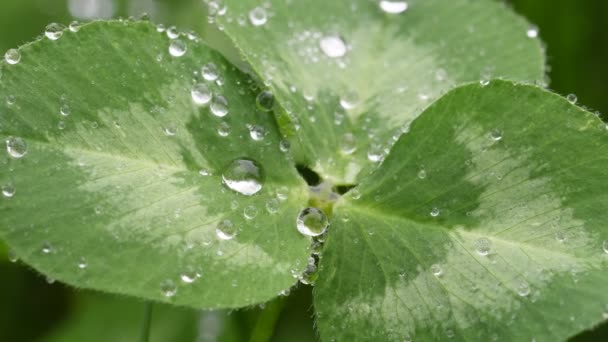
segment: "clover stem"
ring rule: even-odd
[[[141,332],[140,339],[141,342],[147,342],[149,341],[151,322],[152,311],[153,307],[153,303],[149,301],[145,303],[144,310],[144,315],[143,319]]]
[[[286,303],[286,297],[279,297],[267,304],[265,309],[261,313],[251,334],[249,342],[265,342],[270,340],[274,334],[275,326]]]

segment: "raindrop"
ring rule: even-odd
[[[194,282],[199,278],[201,277],[201,274],[197,270],[192,267],[187,267],[185,271],[180,274],[180,278],[183,283],[190,284]]]
[[[178,30],[175,26],[171,26],[166,30],[166,34],[169,39],[175,39],[179,38],[179,34],[180,35]]]
[[[160,284],[160,288],[161,292],[165,297],[169,298],[175,296],[177,292],[177,287],[175,283],[175,282],[170,279],[169,279],[162,281]]]
[[[323,211],[317,208],[309,207],[310,208],[303,209],[298,215],[296,222],[298,231],[303,235],[312,237],[319,236],[325,233],[329,225],[329,222],[327,217]]]
[[[17,255],[14,250],[9,250],[7,255],[9,262],[14,263],[16,263],[18,260],[19,259]]]
[[[2,191],[2,195],[6,198],[11,198],[15,195],[16,191],[16,189],[13,184],[9,184],[11,183],[3,185],[1,191]]]
[[[250,205],[246,207],[245,208],[243,212],[245,218],[249,220],[251,220],[255,218],[258,214],[258,209],[254,205]]]
[[[347,133],[342,136],[340,143],[340,148],[343,153],[347,155],[349,155],[355,152],[357,147],[357,144],[355,136],[351,133]]]
[[[87,264],[86,258],[82,257],[83,258],[80,258],[77,265],[79,269],[86,269],[88,266],[88,262]]]
[[[271,214],[275,214],[278,212],[279,206],[279,201],[276,199],[271,199],[267,201],[265,206],[267,211]]]
[[[220,135],[222,137],[226,137],[230,134],[231,130],[231,128],[229,124],[225,122],[221,122],[223,123],[220,123],[217,129],[218,135]]]
[[[497,129],[495,129],[490,132],[490,138],[494,141],[498,141],[502,139],[503,138],[503,134],[501,130]]]
[[[226,219],[224,219],[219,222],[216,228],[216,233],[217,237],[221,240],[230,240],[234,238],[237,234],[237,229],[235,225],[230,220]]]
[[[433,275],[437,276],[441,276],[443,272],[442,268],[437,264],[433,264],[430,269]]]
[[[559,231],[555,233],[555,237],[558,242],[563,243],[566,241],[566,237],[563,231]]]
[[[213,81],[217,80],[219,76],[219,72],[217,66],[213,63],[208,63],[202,67],[201,73],[204,79],[208,81]]]
[[[63,104],[60,108],[60,114],[63,116],[69,116],[71,113],[71,109],[68,104]]]
[[[368,160],[375,163],[381,162],[384,158],[384,151],[381,145],[377,144],[372,144],[367,154]]]
[[[160,33],[164,32],[166,29],[165,25],[161,24],[158,24],[156,27],[156,31]]]
[[[249,12],[249,19],[252,25],[255,26],[260,26],[264,25],[267,21],[268,19],[268,15],[265,9],[261,7],[256,7]]]
[[[15,104],[16,103],[16,99],[14,95],[8,95],[6,99],[6,104],[9,106],[11,106]]]
[[[266,134],[265,130],[262,126],[254,125],[250,125],[249,128],[250,137],[255,141],[262,141],[264,138]]]
[[[539,30],[538,27],[534,26],[532,26],[528,28],[526,32],[528,38],[537,38],[539,34]]]
[[[211,174],[212,173],[208,170],[203,168],[199,170],[199,175],[204,176],[210,176]]]
[[[528,283],[524,281],[520,282],[517,287],[517,292],[519,296],[524,297],[528,296],[529,295],[531,291]]]
[[[223,117],[227,115],[229,111],[227,99],[224,96],[220,95],[216,95],[218,96],[214,96],[211,102],[210,108],[212,114],[218,117]]]
[[[492,245],[491,241],[489,239],[485,238],[479,238],[475,243],[475,249],[478,254],[482,256],[486,256],[490,253]]]
[[[187,51],[187,46],[185,42],[179,39],[177,39],[172,41],[169,47],[169,52],[171,56],[176,57],[182,57]]]
[[[50,254],[51,253],[53,248],[52,247],[49,242],[45,242],[42,247],[41,249],[42,253],[46,254]]]
[[[6,141],[6,148],[9,155],[14,158],[21,158],[27,154],[27,145],[24,139],[23,139],[19,137],[9,137]]]
[[[65,27],[64,25],[56,23],[52,23],[48,25],[47,24],[45,31],[45,36],[49,39],[54,41],[57,40],[62,37]]]
[[[79,31],[81,27],[81,24],[77,21],[72,21],[69,25],[69,30],[74,33]]]
[[[290,142],[286,139],[282,139],[279,143],[279,148],[281,152],[288,152],[290,148]]]
[[[399,14],[405,12],[408,8],[408,4],[406,1],[392,0],[381,0],[379,3],[380,8],[385,12],[391,14]]]
[[[257,96],[256,101],[257,107],[261,110],[265,112],[269,112],[273,109],[274,101],[274,97],[273,93],[267,90],[266,90],[264,91],[263,91]]]
[[[165,126],[164,131],[165,135],[170,136],[175,136],[177,134],[177,130],[175,126],[174,125],[170,125],[166,127]]]
[[[358,93],[354,91],[350,91],[343,95],[340,99],[340,104],[343,109],[348,110],[354,109],[358,105],[360,100],[359,97]]]
[[[567,98],[568,101],[572,104],[576,104],[576,103],[578,100],[577,96],[574,94],[568,94],[566,98]]]
[[[418,173],[417,176],[418,178],[422,180],[426,178],[427,177],[427,173],[425,169],[423,168],[421,168]]]
[[[440,214],[440,209],[436,207],[433,207],[430,213],[431,216],[434,217],[438,217]]]
[[[236,159],[229,164],[222,175],[222,182],[230,189],[242,195],[251,196],[257,193],[262,189],[264,178],[263,170],[260,164],[253,160],[249,159]]]
[[[490,84],[490,80],[488,79],[483,79],[479,81],[479,83],[481,87],[485,87],[489,85]]]
[[[7,51],[4,56],[6,62],[11,65],[14,65],[19,63],[21,59],[21,55],[19,51],[16,49],[11,49]]]
[[[194,85],[191,91],[191,96],[195,104],[202,106],[206,105],[211,101],[212,97],[212,93],[207,85],[202,83],[197,83],[199,84]]]
[[[319,45],[321,49],[325,55],[331,58],[339,58],[345,56],[347,49],[346,45],[343,39],[336,35],[324,36],[320,41]]]

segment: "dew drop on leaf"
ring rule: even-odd
[[[16,49],[11,49],[7,51],[4,56],[6,62],[11,65],[14,65],[19,63],[21,59],[21,55],[19,51]]]
[[[408,8],[408,4],[406,1],[394,0],[381,0],[379,3],[381,10],[387,13],[392,14],[399,14],[405,12]]]
[[[517,292],[519,296],[524,297],[528,296],[529,295],[531,291],[528,283],[524,281],[523,281],[519,283],[517,287]]]
[[[335,35],[330,35],[324,37],[319,40],[319,45],[323,53],[327,56],[331,58],[339,58],[345,56],[347,49],[346,44],[343,39],[339,36]]]
[[[263,188],[264,174],[261,165],[256,161],[249,159],[236,159],[227,166],[222,175],[222,182],[230,189],[242,195],[251,196],[259,192]]]
[[[219,78],[219,74],[217,66],[213,63],[208,63],[202,67],[201,73],[204,79],[208,81],[214,81],[218,79]]]
[[[433,264],[430,269],[432,274],[436,276],[441,276],[443,272],[442,268],[438,265],[437,264]]]
[[[245,218],[249,220],[251,220],[255,218],[258,214],[258,209],[254,205],[250,205],[246,207],[245,208],[243,212]]]
[[[175,296],[177,292],[177,287],[174,281],[170,279],[169,279],[162,281],[160,284],[160,288],[161,292],[165,297],[169,298]]]
[[[16,263],[19,259],[15,251],[13,250],[9,250],[7,254],[7,255],[9,262],[14,263]]]
[[[572,104],[576,104],[578,100],[577,96],[574,94],[568,94],[566,98],[567,98],[568,101]]]
[[[83,258],[80,258],[77,265],[79,269],[85,269],[89,266],[88,265],[86,258],[82,257]]]
[[[223,123],[220,123],[217,129],[218,135],[220,135],[222,137],[226,137],[230,134],[231,130],[231,128],[229,124],[225,122],[221,122]]]
[[[202,106],[206,105],[211,101],[212,97],[212,93],[208,86],[207,85],[202,83],[197,83],[199,84],[195,84],[191,90],[191,96],[194,103],[200,106]]]
[[[360,101],[358,93],[354,91],[350,91],[340,97],[340,104],[342,108],[346,110],[350,110],[356,108]]]
[[[175,39],[179,38],[179,33],[178,29],[174,26],[170,26],[166,31],[166,34],[169,39]]]
[[[539,33],[539,31],[538,27],[534,26],[532,26],[528,28],[526,32],[527,37],[533,39],[538,37]]]
[[[176,39],[171,42],[169,46],[169,52],[171,56],[176,57],[180,57],[184,56],[187,51],[187,46],[185,42],[179,39]]]
[[[486,256],[490,253],[492,245],[490,240],[486,238],[480,238],[475,241],[475,249],[478,254],[482,256]]]
[[[273,93],[267,90],[264,90],[266,91],[262,91],[256,98],[256,101],[257,107],[261,110],[265,112],[269,112],[273,109],[274,101],[274,97]]]
[[[260,26],[265,25],[268,19],[268,15],[265,9],[261,7],[256,7],[249,12],[249,20],[253,26]]]
[[[260,141],[264,140],[266,133],[265,129],[261,126],[255,125],[250,125],[249,128],[248,126],[251,139],[255,141]]]
[[[230,240],[234,238],[237,234],[237,229],[233,222],[227,219],[223,219],[217,224],[216,229],[216,233],[217,237],[221,240]]]
[[[279,202],[278,200],[273,198],[274,199],[270,199],[267,201],[265,206],[267,211],[271,214],[275,214],[278,212],[279,206]]]
[[[212,114],[218,117],[223,117],[227,115],[229,111],[228,103],[227,99],[223,96],[222,95],[218,95],[213,97],[211,101],[210,109]]]
[[[607,255],[608,253],[608,240],[604,240],[606,241],[603,241],[603,247],[602,245],[603,250]]]
[[[6,141],[6,148],[9,155],[14,158],[21,158],[27,154],[27,144],[24,139],[23,139],[19,137],[9,137]]]
[[[45,36],[49,39],[54,41],[60,39],[63,35],[63,34],[65,27],[64,25],[56,23],[52,23],[48,25],[47,24],[45,31]]]
[[[15,104],[16,103],[16,99],[14,95],[8,95],[6,99],[6,104],[9,106],[11,106]]]
[[[503,138],[503,134],[501,130],[497,129],[495,129],[490,132],[490,136],[491,140],[495,141],[499,141]]]
[[[71,109],[69,105],[66,104],[62,104],[60,108],[60,114],[63,116],[69,116],[71,113]]]
[[[44,254],[49,254],[51,253],[53,248],[52,247],[50,243],[46,242],[42,245],[41,252]]]
[[[314,237],[324,234],[327,229],[329,225],[329,221],[327,217],[323,211],[319,209],[313,207],[309,207],[304,209],[298,214],[296,222],[297,228],[300,233],[306,236]]]
[[[427,175],[427,173],[425,169],[423,168],[421,168],[418,173],[417,176],[420,180],[426,179]]]
[[[69,25],[69,30],[74,33],[79,31],[81,26],[81,24],[77,21],[72,21]]]
[[[3,185],[1,191],[2,191],[2,195],[6,198],[11,198],[15,195],[16,191],[16,189],[14,185],[10,183],[8,184]]]
[[[279,143],[279,148],[281,152],[287,152],[289,151],[291,146],[290,142],[286,139],[282,139]]]
[[[194,282],[199,278],[201,277],[201,275],[199,271],[192,267],[188,267],[180,274],[180,278],[183,283],[190,284]]]
[[[440,209],[436,207],[435,207],[431,209],[430,215],[433,217],[438,217],[440,214]]]

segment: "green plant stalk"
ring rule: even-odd
[[[274,333],[274,328],[285,305],[286,301],[286,297],[280,297],[267,304],[266,308],[262,312],[259,317],[251,333],[250,342],[266,342],[270,340]]]
[[[140,341],[143,342],[148,342],[149,340],[151,323],[151,319],[153,307],[153,303],[149,301],[145,303],[144,309],[144,313],[141,332],[141,336]]]

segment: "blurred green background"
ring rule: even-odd
[[[71,289],[44,277],[18,263],[10,262],[7,249],[0,240],[0,341],[138,341],[146,304],[138,300]],[[546,43],[549,67],[550,89],[564,95],[573,93],[578,96],[579,104],[601,115],[605,121],[608,117],[608,0],[509,0],[514,9],[539,28],[542,40]],[[154,304],[152,311],[151,341],[247,341],[266,338],[262,333],[264,325],[277,323],[272,341],[304,342],[317,340],[312,317],[311,287],[300,286],[287,298],[278,299],[264,306],[229,312],[203,312]],[[143,12],[148,12],[154,21],[168,25],[175,25],[183,31],[194,30],[205,36],[206,18],[202,0],[0,0],[0,53],[32,40],[41,34],[49,22],[60,22],[66,24],[75,19],[85,21],[95,17],[110,18],[138,16]],[[573,339],[577,341],[608,341],[608,325],[604,324]]]

